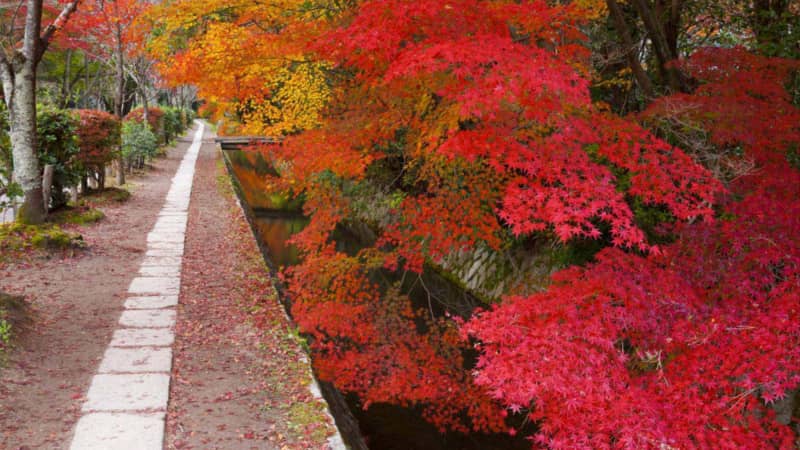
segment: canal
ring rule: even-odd
[[[368,448],[374,450],[528,450],[532,444],[522,437],[528,433],[519,433],[516,438],[506,434],[465,434],[453,432],[443,433],[423,419],[421,410],[385,404],[373,404],[365,411],[358,396],[337,391],[321,379],[324,393],[345,439],[352,448]],[[250,151],[225,150],[226,163],[237,185],[237,190],[268,264],[275,272],[298,262],[301,256],[297,249],[287,243],[290,237],[304,228],[310,220],[301,214],[299,202],[292,202],[266,192],[264,180],[275,172],[261,154]],[[421,277],[422,283],[407,282],[401,287],[416,307],[429,309],[438,316],[446,311],[464,316],[481,303],[476,298],[433,271],[427,270]],[[338,227],[333,238],[338,250],[351,253],[370,243],[369,230],[355,230]],[[394,281],[389,274],[384,274],[384,283]]]

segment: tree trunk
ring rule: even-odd
[[[121,121],[124,116],[125,78],[124,67],[124,55],[122,41],[122,28],[121,24],[117,23],[115,36],[116,42],[115,52],[116,54],[116,80],[115,112]],[[118,186],[125,185],[125,169],[126,165],[122,153],[121,148],[119,154],[117,161],[117,168],[116,181]]]
[[[61,96],[60,107],[65,108],[69,107],[70,100],[71,96],[71,72],[72,60],[73,52],[71,48],[66,51],[65,64],[65,68],[62,80],[61,91]]]
[[[651,80],[641,65],[636,52],[636,47],[631,36],[622,11],[616,0],[607,0],[607,5],[616,30],[623,44],[627,62],[633,73],[642,92],[648,101],[655,97],[655,92]]]
[[[85,53],[83,53],[84,71],[84,83],[82,101],[83,99],[83,107],[87,109],[92,109],[91,93],[90,88],[90,64],[88,55]]]
[[[651,42],[659,64],[659,70],[663,79],[672,92],[684,92],[688,90],[688,81],[679,69],[669,64],[678,58],[677,49],[677,33],[672,46],[667,37],[667,29],[673,27],[668,20],[658,17],[647,0],[634,0],[633,3],[641,18]],[[674,15],[680,20],[680,2],[675,2],[669,14],[670,20]]]
[[[145,124],[149,124],[149,107],[147,95],[145,86],[140,86],[140,95],[142,100],[143,110],[143,119]],[[153,130],[155,134],[159,130]]]
[[[13,75],[13,85],[11,93],[6,92],[6,98],[10,99],[9,112],[10,138],[14,163],[14,176],[24,192],[24,201],[18,212],[18,220],[24,223],[36,224],[44,222],[45,216],[45,205],[43,200],[41,167],[38,160],[36,138],[36,119],[35,70],[32,64],[24,63],[18,72]]]
[[[48,164],[44,166],[42,182],[42,189],[44,206],[45,216],[47,216],[48,211],[52,194],[53,184],[53,179],[55,166],[51,164]],[[56,186],[59,188],[61,186]]]

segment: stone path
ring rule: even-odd
[[[157,222],[147,238],[147,250],[138,275],[130,284],[124,310],[119,320],[119,326],[92,381],[82,410],[83,414],[77,425],[71,446],[71,450],[161,450],[163,445],[165,413],[168,403],[174,329],[180,284],[180,277],[189,204],[196,161],[202,140],[204,125],[198,122],[198,130],[176,173]]]

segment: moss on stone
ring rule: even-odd
[[[105,218],[105,215],[101,210],[84,207],[77,207],[63,210],[51,216],[51,221],[58,224],[71,224],[84,225],[97,222]]]
[[[308,401],[310,402],[294,403],[290,408],[288,425],[291,430],[300,433],[305,434],[314,441],[323,443],[328,436],[328,428],[319,425],[326,423],[325,405],[317,401]]]
[[[117,187],[109,187],[102,190],[90,191],[83,197],[80,204],[84,205],[88,204],[96,206],[112,202],[117,203],[123,203],[128,201],[132,195],[129,189]]]

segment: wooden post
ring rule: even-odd
[[[116,184],[121,187],[125,182],[125,158],[122,156],[120,151],[120,156],[114,161],[116,172]]]
[[[45,217],[49,209],[50,200],[55,166],[51,164],[44,165],[44,168],[42,182],[42,187],[44,206]]]

